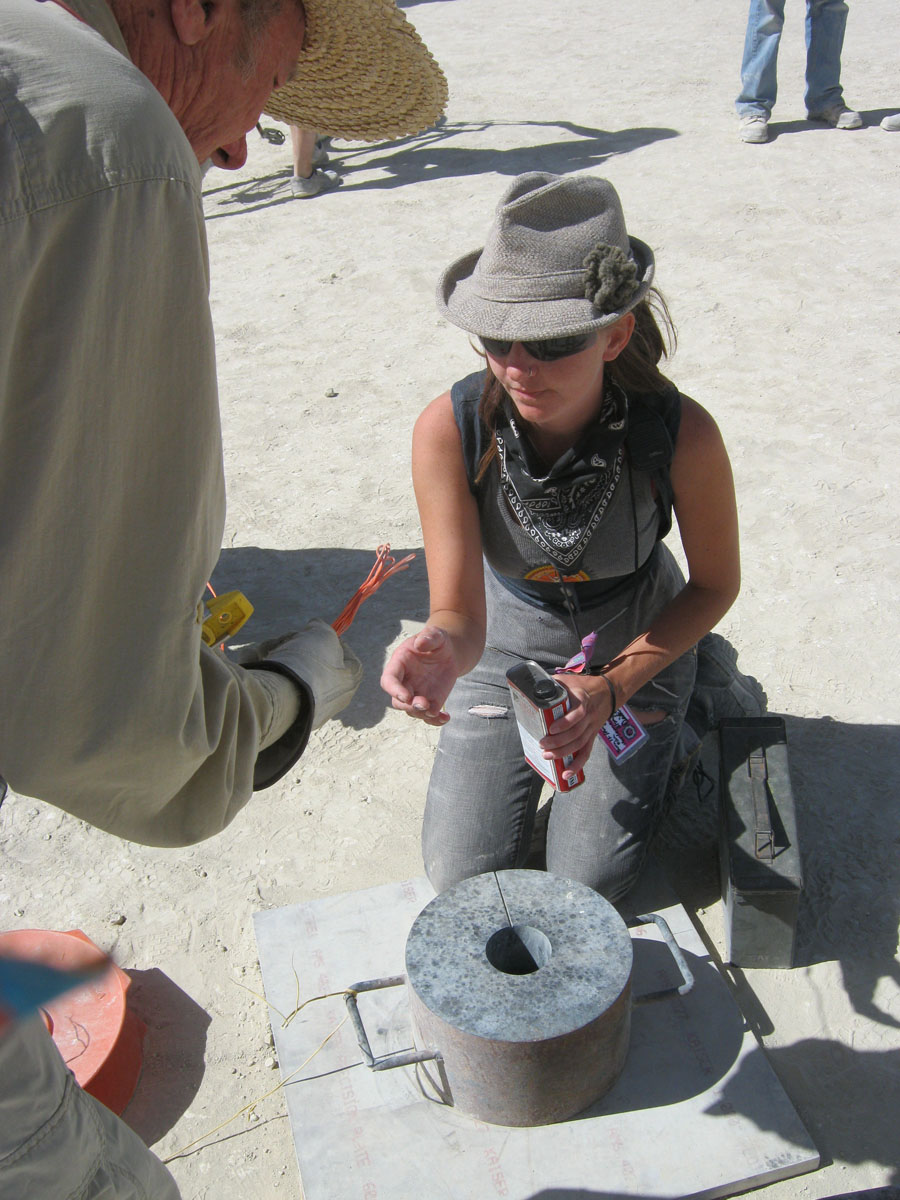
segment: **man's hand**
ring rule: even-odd
[[[256,648],[258,660],[277,663],[286,668],[286,673],[299,679],[312,694],[314,709],[312,727],[317,728],[344,709],[353,697],[360,683],[363,673],[361,664],[349,646],[340,639],[331,626],[315,617],[297,632],[259,644]],[[252,667],[253,663],[244,658],[245,665]]]

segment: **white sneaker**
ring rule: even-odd
[[[808,119],[822,121],[838,129],[853,130],[862,128],[863,122],[860,114],[841,103],[829,107],[819,112],[808,112]]]
[[[292,176],[290,182],[293,198],[310,198],[336,185],[339,178],[337,172],[315,169],[309,178]]]
[[[880,123],[881,128],[887,131],[900,131],[900,113],[896,113],[884,117]]]
[[[759,144],[768,142],[768,117],[760,114],[749,114],[740,118],[739,137],[742,142]]]

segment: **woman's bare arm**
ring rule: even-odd
[[[395,707],[432,724],[443,724],[448,718],[442,707],[455,681],[477,663],[483,651],[486,621],[480,526],[476,502],[469,489],[462,452],[462,446],[448,391],[431,403],[418,418],[413,433],[413,480],[423,534],[430,593],[430,616],[422,632],[406,640],[393,652],[380,681]]]

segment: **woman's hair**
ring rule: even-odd
[[[605,375],[619,385],[626,393],[649,395],[660,392],[673,385],[659,368],[660,359],[671,358],[677,343],[677,335],[665,299],[657,289],[651,288],[647,295],[633,310],[635,325],[629,342],[618,356],[605,364]],[[491,434],[490,444],[478,464],[475,482],[480,483],[498,453],[494,434],[505,391],[492,372],[488,368],[479,405],[479,416]]]

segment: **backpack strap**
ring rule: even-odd
[[[674,456],[681,416],[681,395],[673,385],[658,394],[629,396],[628,427],[625,443],[631,466],[650,475],[655,487],[660,519],[657,540],[663,539],[671,529],[674,494],[671,482],[670,468]]]

